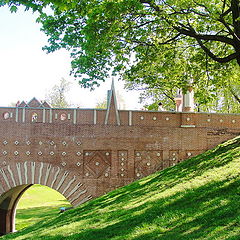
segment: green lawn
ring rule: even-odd
[[[36,223],[45,218],[53,217],[58,215],[60,207],[69,207],[71,206],[65,198],[61,194],[54,190],[48,187],[40,185],[34,185],[28,189],[23,195],[20,200],[17,207],[16,222],[16,230],[21,230],[21,229]]]
[[[240,240],[240,136],[212,150],[193,158],[187,160],[173,167],[169,168],[114,191],[108,194],[84,204],[77,208],[44,220],[19,232],[2,237],[2,239],[13,239],[17,240],[30,239],[39,239],[54,240],[67,239],[90,240],[208,240]]]

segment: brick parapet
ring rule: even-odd
[[[119,110],[120,123],[121,126],[138,126],[161,127],[177,127],[214,128],[223,128],[240,129],[240,114],[230,114],[208,113],[194,113],[172,112],[163,112],[141,111],[133,111]],[[34,108],[26,107],[8,108],[2,107],[0,110],[0,122],[37,123],[51,123],[77,124],[104,125],[105,117],[107,111],[102,109],[82,109],[76,108],[70,109],[48,108]],[[115,125],[114,121],[111,122],[107,125]],[[35,120],[32,118],[35,113]]]

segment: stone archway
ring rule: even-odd
[[[87,189],[83,183],[81,177],[78,176],[67,170],[63,170],[61,167],[53,165],[49,163],[37,162],[24,162],[19,162],[0,168],[0,220],[1,218],[0,227],[0,235],[15,231],[15,217],[16,207],[18,202],[22,195],[28,188],[34,184],[39,184],[47,186],[59,192],[75,207],[80,204],[92,198]]]

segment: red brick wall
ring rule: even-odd
[[[116,122],[115,108],[109,112],[108,124],[105,124],[106,111],[95,109],[64,109],[28,108],[0,108],[0,195],[17,185],[37,183],[45,184],[61,192],[74,206],[92,197],[95,197],[157,171],[173,165],[185,159],[207,150],[226,140],[238,135],[240,131],[240,115],[233,115],[197,113],[156,112],[136,111],[119,111],[120,125]],[[37,121],[32,121],[32,113],[37,113]],[[9,118],[5,118],[8,114]]]

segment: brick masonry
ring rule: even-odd
[[[218,144],[240,134],[240,115],[224,114],[165,112],[133,111],[117,110],[114,91],[111,91],[108,109],[57,109],[41,105],[35,98],[28,104],[12,108],[0,108],[0,233],[6,233],[14,230],[14,213],[17,201],[25,190],[33,184],[40,184],[48,186],[62,193],[73,206],[77,205],[150,174],[176,164],[188,158],[212,148]]]

